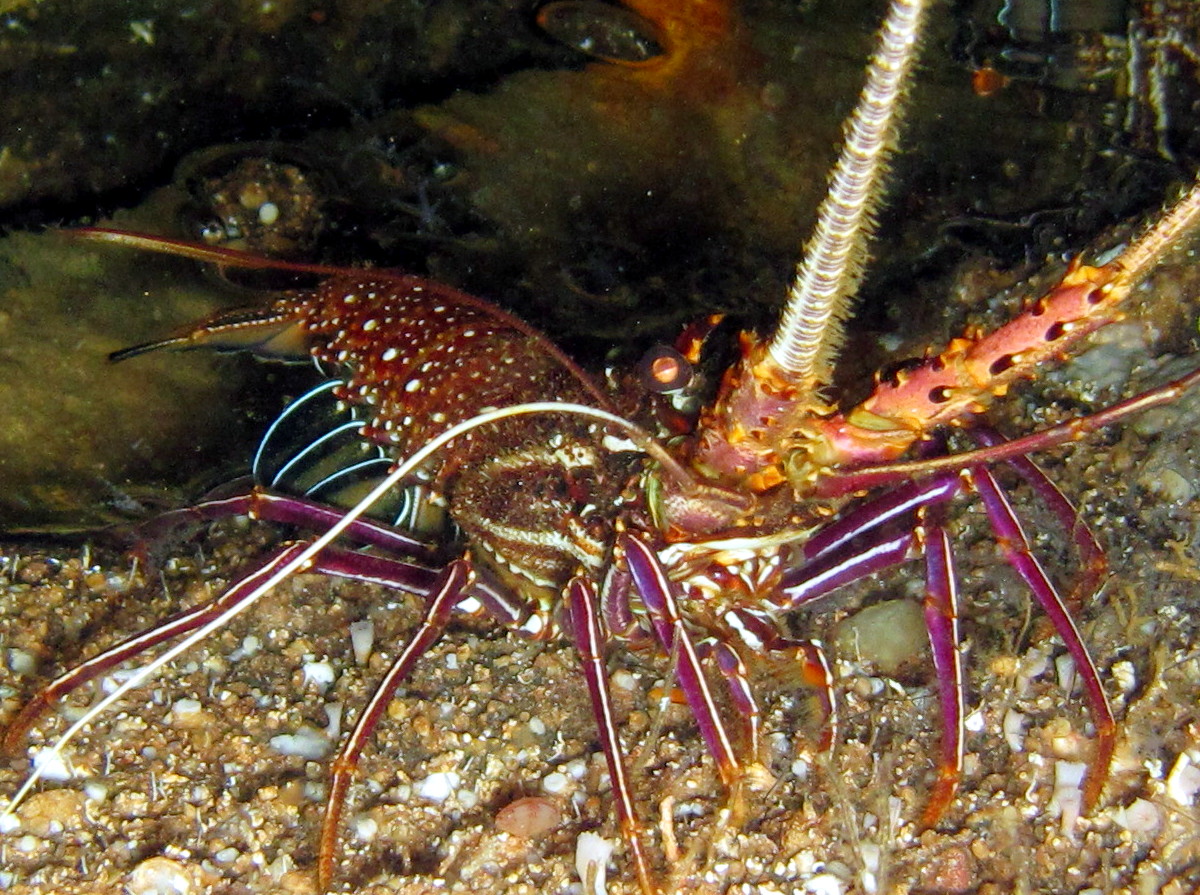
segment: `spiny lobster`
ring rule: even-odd
[[[1105,571],[1102,550],[1062,493],[1026,458],[1028,454],[1074,440],[1135,412],[1172,401],[1200,377],[1200,371],[1100,412],[1008,442],[974,421],[989,401],[1121,315],[1120,305],[1137,283],[1200,220],[1200,183],[1114,259],[1097,268],[1076,263],[1060,283],[995,332],[956,338],[946,350],[878,382],[871,397],[844,413],[824,401],[850,285],[860,264],[896,105],[911,65],[924,2],[894,0],[818,224],[778,332],[768,341],[743,334],[741,356],[687,436],[668,447],[658,441],[645,397],[609,393],[535,329],[484,301],[416,277],[265,260],[235,252],[105,230],[81,231],[85,237],[235,266],[318,275],[319,286],[282,295],[267,306],[217,314],[176,337],[117,353],[117,360],[158,348],[246,347],[268,355],[309,356],[344,373],[332,393],[366,417],[353,423],[361,439],[384,447],[392,470],[348,512],[263,489],[169,514],[158,529],[238,513],[327,531],[313,541],[288,543],[219,596],[91,658],[54,680],[8,724],[2,745],[15,750],[44,711],[74,689],[133,656],[175,637],[184,638],[105,697],[60,739],[56,748],[134,686],[297,571],[313,571],[410,591],[424,597],[423,619],[381,681],[334,762],[316,870],[322,890],[334,881],[343,809],[362,752],[397,688],[458,612],[482,613],[534,637],[568,636],[577,646],[609,773],[619,824],[644,894],[658,891],[620,744],[605,664],[607,642],[654,643],[672,660],[674,675],[724,783],[734,789],[760,771],[760,715],[745,663],[754,655],[773,651],[793,658],[826,699],[826,739],[834,737],[830,673],[819,645],[783,635],[777,616],[877,571],[921,557],[927,566],[924,612],[944,714],[939,774],[921,822],[934,825],[955,796],[963,765],[963,680],[958,646],[956,581],[951,543],[942,519],[946,502],[972,490],[978,495],[1004,557],[1032,591],[1076,662],[1097,730],[1083,801],[1093,806],[1104,787],[1117,730],[1102,683],[1065,602],[1042,570],[991,467],[1007,462],[1069,532],[1085,565],[1078,593],[1092,594]],[[417,480],[460,530],[466,557],[449,560],[422,539],[362,516],[381,494]],[[687,381],[687,358],[669,354],[650,367],[656,390],[671,391]],[[937,429],[958,425],[982,447],[945,457]],[[742,725],[743,750],[720,710],[710,678],[721,681]],[[5,810],[8,815],[39,777],[36,770]],[[332,543],[339,537],[383,552],[362,552]],[[915,446],[919,459],[898,461]]]

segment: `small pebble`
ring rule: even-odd
[[[559,772],[553,772],[543,777],[542,786],[547,793],[554,794],[562,793],[567,787],[569,782],[567,777],[563,774]]]
[[[24,650],[13,648],[7,651],[7,663],[10,670],[15,674],[19,676],[26,676],[33,673],[36,669],[36,660],[32,654]]]
[[[128,874],[125,880],[124,889],[127,895],[189,895],[198,890],[194,885],[192,875],[187,867],[180,862],[161,856],[154,856],[142,862]]]
[[[498,811],[495,820],[496,827],[502,831],[522,838],[531,839],[537,838],[559,826],[563,820],[562,811],[554,801],[543,797],[531,796],[515,800]]]
[[[32,795],[20,809],[20,825],[25,831],[44,838],[59,835],[66,829],[80,829],[86,825],[86,797],[81,791],[70,789],[50,789]]]
[[[367,815],[362,815],[355,819],[352,825],[353,834],[356,840],[363,842],[369,842],[374,840],[378,833],[379,825],[375,819]]]
[[[927,637],[923,614],[920,606],[910,600],[888,600],[868,607],[856,613],[838,625],[833,640],[839,658],[858,659],[872,663],[881,674],[894,676],[908,666],[923,662],[927,651]]]
[[[461,782],[461,776],[453,771],[433,773],[415,786],[415,793],[422,798],[435,802],[444,802],[459,786]]]
[[[351,643],[356,663],[360,667],[365,666],[372,652],[374,636],[374,623],[368,619],[351,623],[349,627]]]
[[[805,883],[803,891],[812,895],[842,895],[846,890],[845,883],[838,877],[830,873],[822,873],[814,876]]]

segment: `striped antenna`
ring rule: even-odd
[[[875,228],[874,213],[880,200],[897,119],[909,75],[917,53],[917,42],[928,0],[893,0],[881,30],[879,46],[869,65],[866,85],[847,126],[846,141],[833,173],[830,191],[819,209],[817,225],[798,268],[779,327],[768,348],[768,356],[785,380],[815,390],[830,381],[835,356],[843,341],[843,328],[866,261],[866,245]]]

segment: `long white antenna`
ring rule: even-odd
[[[455,438],[471,430],[509,417],[539,413],[563,413],[586,417],[617,426],[637,439],[652,439],[642,430],[623,418],[596,408],[567,402],[550,401],[519,404],[488,411],[459,423],[432,439],[394,469],[389,475],[323,534],[296,555],[276,568],[244,598],[136,671],[102,699],[93,705],[48,748],[40,752],[34,769],[0,813],[0,819],[10,818],[48,769],[57,763],[48,760],[60,755],[67,745],[117,701],[148,680],[169,662],[228,623],[293,574],[304,570],[321,551],[338,537],[384,495],[417,469],[437,451]],[[257,574],[271,569],[269,565]]]

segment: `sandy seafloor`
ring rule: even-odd
[[[832,757],[814,751],[820,729],[805,691],[757,667],[773,789],[749,794],[741,820],[718,822],[729,801],[684,709],[668,709],[661,736],[645,747],[657,705],[648,694],[667,674],[665,661],[615,648],[609,658],[623,737],[636,762],[637,801],[663,887],[678,892],[1009,892],[1182,893],[1200,885],[1200,718],[1197,707],[1200,625],[1192,610],[1200,577],[1195,551],[1200,397],[1195,395],[1043,459],[1050,474],[1080,505],[1108,550],[1113,575],[1083,611],[1081,630],[1103,674],[1121,729],[1111,780],[1095,812],[1071,817],[1072,786],[1054,782],[1089,753],[1089,722],[1079,693],[1061,690],[1062,645],[982,532],[977,511],[956,518],[969,688],[966,772],[960,794],[936,830],[917,831],[937,750],[938,714],[924,657],[898,680],[876,674],[852,655],[839,657],[837,689],[842,723]],[[309,576],[296,579],[133,697],[67,749],[73,779],[41,786],[16,814],[20,825],[0,837],[0,883],[12,893],[155,892],[302,893],[315,891],[314,856],[329,759],[280,754],[277,735],[329,731],[333,705],[352,717],[416,616],[415,600]],[[431,653],[388,712],[352,793],[335,890],[363,892],[579,892],[574,853],[583,830],[618,839],[582,680],[568,644],[532,644],[486,623],[456,627]],[[228,582],[241,556],[263,549],[263,528],[232,522],[175,551],[150,584],[118,551],[8,545],[0,562],[4,716],[54,671]],[[1165,318],[1135,317],[1061,374],[1020,390],[998,415],[1009,432],[1064,417],[1070,405],[1095,406],[1186,371],[1195,362],[1150,354],[1141,337]],[[793,630],[830,639],[830,628],[864,599],[920,595],[919,564],[834,597],[796,619]],[[562,812],[559,826],[530,840],[496,829],[497,812],[521,796],[544,796]],[[1017,500],[1055,579],[1069,582],[1074,562],[1052,520],[1017,488]],[[1197,290],[1194,263],[1155,279],[1155,302],[1179,302]],[[354,662],[348,626],[366,617],[375,621],[375,648],[365,667]],[[634,892],[636,882],[620,846],[612,862],[607,892]],[[0,764],[0,793],[12,794],[29,767],[24,756]],[[56,718],[37,728],[30,742],[40,744],[65,726]],[[421,796],[447,780],[451,793],[442,802]],[[332,671],[333,683],[323,689],[310,678]],[[1116,385],[1097,389],[1097,377],[1113,373]]]
[[[909,641],[912,661],[892,677],[875,670],[869,645],[837,656],[840,725],[832,756],[816,752],[821,728],[807,692],[767,664],[751,669],[764,701],[765,762],[778,779],[770,790],[750,793],[735,813],[685,709],[671,706],[651,743],[667,660],[614,647],[608,662],[650,854],[664,891],[756,893],[1186,893],[1200,887],[1200,625],[1191,612],[1200,580],[1198,534],[1200,393],[1041,459],[1107,547],[1113,575],[1081,614],[1081,631],[1100,667],[1121,728],[1111,779],[1098,808],[1077,820],[1071,814],[1072,785],[1055,785],[1090,753],[1089,722],[1081,696],[1061,687],[1063,648],[1016,575],[1001,562],[969,500],[953,521],[963,595],[963,638],[969,689],[966,770],[960,794],[935,830],[918,831],[938,750],[938,710],[919,633]],[[418,616],[417,600],[309,576],[297,578],[131,698],[67,749],[72,778],[42,785],[0,829],[0,890],[19,894],[315,893],[315,851],[331,757],[285,754],[277,737],[305,733],[315,751],[332,751],[338,706],[344,731]],[[487,623],[458,625],[429,655],[389,709],[351,793],[335,892],[563,893],[584,891],[574,861],[581,832],[619,840],[583,683],[570,645],[530,643]],[[98,537],[86,547],[35,537],[0,542],[0,723],[60,670],[228,584],[245,558],[260,554],[277,534],[235,520],[171,550],[152,574]],[[110,334],[67,304],[65,329],[49,323],[37,277],[30,277],[37,304],[11,318],[36,322],[23,343],[6,331],[5,381],[23,358],[43,390],[7,392],[5,432],[21,449],[61,474],[35,478],[42,489],[78,494],[65,460],[79,456],[93,479],[96,456],[60,432],[68,425],[109,436],[117,451],[172,458],[139,438],[170,422],[157,405],[95,405],[86,419],[65,378],[93,379],[112,392],[104,353],[169,329],[167,322],[113,307],[109,316],[136,318],[148,334]],[[1200,270],[1191,257],[1153,282],[1152,299],[1076,364],[1015,392],[996,409],[996,423],[1011,435],[1097,408],[1193,368]],[[834,628],[865,602],[922,595],[919,563],[824,600],[790,621],[793,634],[834,640]],[[1028,166],[995,163],[978,137],[961,154],[1004,171],[1023,211],[1063,202],[1025,196],[1044,160],[1102,186],[1071,142],[1033,143]],[[892,357],[905,358],[962,331],[960,308],[976,308],[981,294],[967,279],[955,299],[914,319]],[[1053,578],[1066,587],[1076,565],[1062,532],[1022,488],[1014,496]],[[528,839],[497,829],[501,809],[526,795],[544,797],[562,816],[553,830]],[[1017,99],[1018,116],[1006,119],[989,106],[973,120],[1023,140],[1035,125]],[[0,759],[0,800],[14,793],[29,770],[28,755]],[[355,661],[349,634],[352,622],[374,620],[374,651],[364,665]],[[160,295],[162,287],[95,271],[81,253],[82,280],[113,279],[124,292]],[[638,886],[618,843],[606,891],[634,893]],[[192,427],[206,428],[198,410],[222,399],[175,399]],[[31,748],[52,739],[67,723],[54,713],[29,737]],[[512,158],[533,160],[531,182],[544,182],[543,158],[513,143]],[[796,229],[743,202],[760,216],[791,245]],[[931,129],[940,139],[956,112],[938,112]],[[971,91],[965,71],[951,81],[958,96]],[[634,135],[649,130],[640,114],[629,116]],[[1006,319],[1013,302],[978,321]],[[755,108],[771,91],[747,90]],[[129,378],[157,376],[126,366]],[[135,46],[121,30],[117,47]]]

